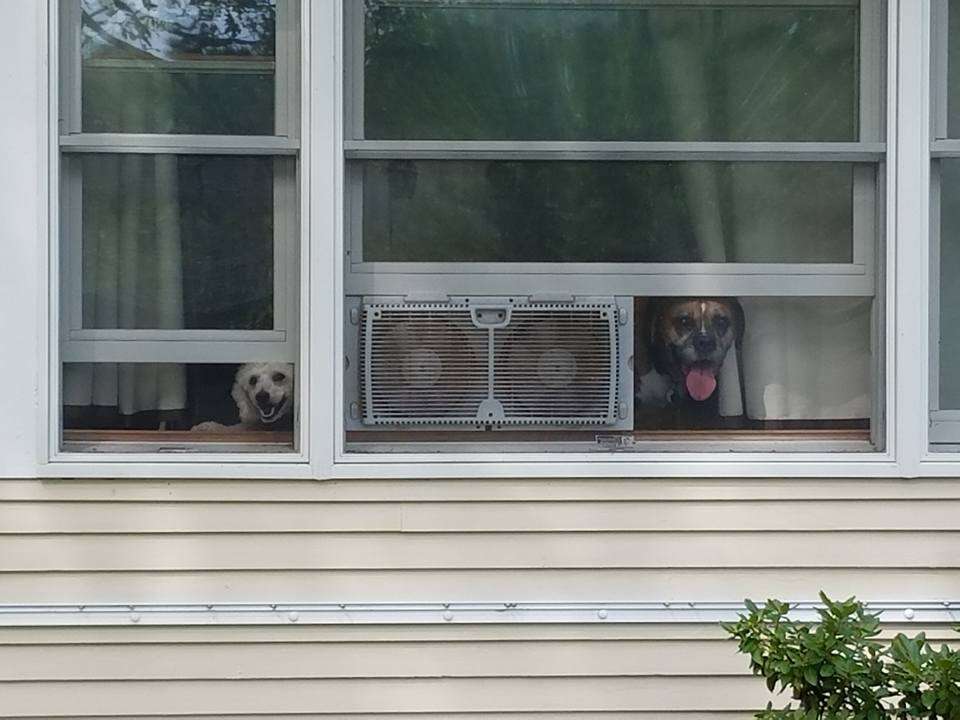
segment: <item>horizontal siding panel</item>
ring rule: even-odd
[[[675,622],[671,623],[537,623],[469,624],[465,623],[372,625],[322,625],[291,624],[235,626],[180,626],[150,625],[142,621],[139,625],[35,627],[0,627],[0,646],[140,645],[195,644],[235,645],[285,643],[335,644],[374,643],[383,646],[393,643],[485,643],[582,641],[601,642],[634,641],[676,643],[683,648],[683,642],[710,643],[732,643],[718,623]],[[882,625],[880,639],[889,639],[898,633],[913,635],[923,631],[932,641],[960,641],[955,623],[889,622],[901,616],[890,614]]]
[[[306,502],[265,503],[199,502],[112,502],[40,501],[19,502],[0,502],[0,534],[59,533],[127,533],[146,532],[165,533],[262,531],[285,532],[343,532],[402,531],[403,507],[395,503],[328,503]]]
[[[271,679],[392,678],[469,677],[633,676],[750,675],[746,660],[737,655],[735,643],[716,641],[605,641],[522,642],[478,643],[465,642],[325,643],[196,644],[84,645],[0,647],[0,681],[101,680]]]
[[[135,715],[148,709],[151,715],[178,714],[325,713],[484,712],[653,711],[745,711],[764,706],[769,698],[760,679],[744,677],[740,678],[592,678],[588,681],[564,678],[428,679],[205,681],[177,681],[155,682],[133,681],[90,682],[10,683],[0,684],[0,717],[82,716],[120,714]]]
[[[288,481],[280,480],[135,480],[125,479],[81,480],[0,480],[0,501],[94,500],[99,501],[230,501],[273,502],[277,501],[382,502],[504,501],[661,500],[685,501],[710,500],[764,500],[791,501],[815,499],[886,500],[960,499],[960,483],[950,478],[917,480],[873,479],[681,479],[638,478],[619,480],[585,479],[553,480],[521,479]]]
[[[364,503],[307,501],[277,502],[61,501],[0,502],[0,534],[213,533],[250,532],[420,532],[619,531],[826,531],[955,530],[960,528],[960,500],[802,501],[792,502],[787,513],[781,501],[541,501]]]
[[[847,533],[842,535],[815,533],[630,533],[402,534],[299,534],[110,535],[0,536],[0,572],[20,571],[265,570],[377,570],[589,568],[767,568],[771,567],[812,568],[845,567],[870,568],[960,568],[960,532]]]
[[[403,513],[403,529],[407,531],[617,531],[694,531],[883,530],[960,530],[960,501],[941,500],[915,501],[813,501],[791,502],[787,513],[782,501],[672,501],[463,503],[459,502],[406,504]]]
[[[298,642],[367,643],[469,641],[473,643],[538,640],[547,642],[572,640],[711,641],[725,640],[726,636],[717,623],[674,623],[638,624],[604,623],[534,624],[507,623],[501,624],[394,624],[388,625],[294,624],[227,626],[179,626],[149,625],[142,620],[137,626],[132,624],[116,626],[0,627],[0,645],[64,645],[194,643],[294,643]],[[952,627],[910,625],[908,632],[915,628],[948,636]]]
[[[881,570],[868,568],[680,569],[664,570],[506,570],[360,571],[98,572],[15,573],[0,574],[0,595],[7,604],[53,603],[105,604],[114,603],[254,603],[323,602],[346,603],[385,602],[503,602],[507,598],[514,602],[725,602],[753,598],[777,597],[793,601],[815,601],[820,588],[836,598],[856,594],[865,601],[879,602],[892,600],[926,602],[957,601],[960,596],[960,573],[952,569],[901,569]]]

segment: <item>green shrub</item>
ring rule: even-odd
[[[723,627],[738,641],[740,652],[749,655],[752,672],[765,678],[768,689],[790,692],[795,702],[782,709],[774,709],[772,704],[755,716],[761,720],[960,720],[960,653],[944,645],[938,651],[930,646],[923,633],[912,638],[899,634],[888,647],[876,639],[880,631],[880,619],[853,598],[838,603],[821,594],[823,605],[818,623],[799,622],[788,618],[789,604],[770,599],[763,607],[747,600],[748,613]]]
[[[902,719],[919,718],[934,720],[941,718],[960,718],[960,653],[944,645],[938,650],[931,647],[922,633],[913,638],[899,635],[893,640],[890,650],[891,663],[889,669],[892,685],[900,698],[895,716]]]

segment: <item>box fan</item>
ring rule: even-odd
[[[629,368],[633,342],[632,301],[628,298],[573,298],[569,302],[545,301],[523,297],[450,298],[448,302],[410,302],[389,298],[348,298],[347,371],[348,409],[351,429],[402,427],[480,429],[555,427],[596,427],[629,429],[632,425],[632,374]]]

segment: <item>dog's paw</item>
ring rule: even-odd
[[[191,432],[215,432],[227,430],[226,426],[214,421],[205,421],[207,422],[199,423],[191,428]]]

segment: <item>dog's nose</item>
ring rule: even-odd
[[[696,351],[702,354],[708,354],[714,352],[717,346],[716,339],[711,335],[707,333],[699,333],[694,339],[693,344]]]
[[[261,390],[256,394],[255,399],[258,405],[265,408],[270,406],[270,396],[268,392]]]

